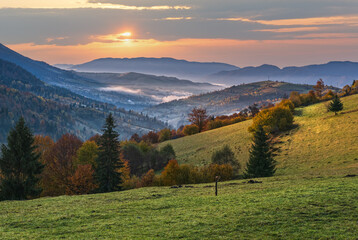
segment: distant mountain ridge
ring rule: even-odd
[[[322,78],[327,85],[331,85],[337,87],[343,87],[344,85],[351,84],[353,80],[358,79],[358,62],[342,61],[332,61],[324,64],[318,64],[299,67],[288,67],[280,68],[276,66],[266,64],[256,67],[246,67],[230,71],[223,71],[210,75],[208,78],[211,82],[215,81],[227,84],[237,84],[254,82],[258,79],[266,79],[296,83],[309,84],[314,84],[318,79]]]
[[[161,102],[214,90],[216,90],[220,87],[207,84],[200,85],[196,83],[186,80],[182,80],[175,78],[162,76],[162,77],[133,73],[127,73],[121,76],[114,74],[102,74],[90,73],[86,74],[60,69],[47,64],[47,63],[30,59],[0,44],[0,59],[11,62],[23,68],[47,84],[56,86],[68,89],[72,92],[94,100],[116,105],[117,107],[129,110],[141,111],[145,108],[161,103]],[[131,80],[132,84],[125,83],[126,87],[121,86],[120,83],[126,80]],[[154,81],[163,85],[156,84],[156,90],[151,85]],[[170,90],[168,83],[173,86]]]
[[[212,62],[195,62],[184,60],[180,60],[172,58],[147,58],[142,57],[138,58],[104,58],[96,59],[86,63],[71,66],[62,64],[54,65],[69,70],[73,70],[83,72],[100,72],[117,73],[134,72],[148,74],[171,76],[181,78],[188,78],[191,80],[199,80],[208,75],[222,71],[225,71],[239,69],[236,66],[224,63]]]
[[[93,100],[76,94],[66,89],[44,83],[27,71],[15,64],[0,59],[0,142],[4,142],[8,132],[20,116],[24,116],[27,121],[36,134],[49,135],[57,140],[63,133],[72,133],[84,140],[100,132],[105,120],[106,114],[113,113],[118,125],[118,130],[122,139],[129,138],[133,133],[143,134],[153,130],[157,131],[167,126],[164,123],[144,115],[131,111],[126,111],[109,104]]]

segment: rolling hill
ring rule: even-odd
[[[163,102],[167,102],[176,99],[187,97],[192,95],[210,92],[215,90],[222,89],[220,86],[207,83],[198,83],[187,80],[182,80],[174,77],[158,76],[131,72],[127,73],[94,73],[78,72],[76,75],[95,81],[99,84],[103,85],[101,91],[112,92],[115,98],[117,93],[128,93],[128,99],[124,99],[119,105],[124,105],[126,100],[132,102],[131,106],[126,108],[129,108],[141,110],[144,108],[159,104]]]
[[[326,110],[326,103],[321,103],[302,108],[296,109],[295,123],[298,127],[286,133],[280,135],[275,146],[279,148],[276,159],[278,163],[277,175],[299,175],[312,176],[343,174],[358,174],[358,145],[356,144],[358,140],[358,95],[354,95],[342,98],[344,109],[342,113],[337,116]],[[251,120],[247,121],[186,137],[161,143],[161,145],[170,143],[174,148],[178,161],[197,165],[208,164],[211,160],[211,156],[214,151],[220,149],[225,143],[231,147],[242,166],[245,166],[249,156],[249,150],[251,142],[251,135],[247,130],[251,124]]]
[[[297,91],[301,93],[307,92],[312,89],[312,85],[306,85],[269,81],[262,81],[249,84],[238,85],[228,88],[204,94],[193,96],[183,99],[175,100],[157,105],[146,110],[144,112],[152,116],[167,122],[174,127],[178,127],[182,125],[188,124],[187,117],[189,112],[195,107],[202,107],[207,109],[208,114],[217,116],[218,115],[225,115],[234,113],[244,109],[245,108],[254,103],[263,104],[270,102],[274,102],[293,91]]]
[[[67,238],[78,239],[82,238],[131,239],[237,239],[355,239],[358,234],[356,190],[358,183],[358,148],[357,144],[358,94],[342,98],[345,108],[338,116],[326,112],[325,103],[320,103],[296,110],[296,121],[298,127],[281,135],[276,146],[280,148],[277,173],[274,177],[255,179],[257,183],[251,184],[245,179],[219,183],[219,196],[214,196],[214,183],[186,185],[180,188],[162,187],[143,188],[120,192],[74,196],[49,197],[25,201],[0,201],[0,239],[29,238],[33,239],[48,238],[54,239]],[[166,142],[172,144],[181,163],[201,164],[210,160],[211,152],[226,144],[230,144],[243,165],[246,160],[245,155],[250,144],[250,136],[247,130],[250,120],[233,125],[191,136]]]
[[[21,115],[24,117],[36,134],[45,134],[57,139],[64,133],[72,133],[84,140],[100,132],[106,116],[111,111],[114,115],[118,124],[118,129],[122,139],[129,138],[132,134],[137,133],[142,134],[152,130],[159,130],[166,126],[164,123],[135,112],[116,108],[115,106],[83,97],[72,92],[66,89],[55,86],[47,85],[25,70],[18,66],[12,63],[0,60],[0,133],[0,142],[4,142],[8,132]]]
[[[310,65],[299,67],[288,67],[280,68],[276,66],[266,64],[256,67],[246,67],[234,70],[222,71],[211,75],[206,80],[210,82],[221,83],[230,85],[255,82],[264,79],[271,79],[277,81],[282,81],[294,83],[309,84],[315,84],[318,79],[322,78],[326,84],[336,87],[343,87],[344,85],[351,84],[354,79],[358,79],[358,62],[340,61],[333,61],[323,64]]]
[[[187,78],[195,80],[199,80],[208,75],[222,71],[226,71],[238,69],[238,67],[229,64],[212,62],[192,62],[184,60],[179,60],[171,58],[146,58],[143,57],[139,58],[106,58],[96,59],[92,61],[77,65],[66,65],[60,64],[56,66],[69,70],[73,70],[81,72],[101,72],[118,73],[133,72],[156,75],[163,75],[181,78]]]
[[[11,62],[21,67],[29,72],[46,84],[67,89],[74,93],[90,99],[115,105],[117,107],[129,110],[141,111],[145,108],[170,100],[219,89],[221,87],[209,84],[201,83],[196,83],[186,80],[181,80],[173,77],[157,76],[133,73],[119,74],[102,74],[78,73],[74,71],[68,71],[51,66],[44,62],[36,61],[26,57],[0,44],[0,60]]]

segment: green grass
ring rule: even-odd
[[[53,198],[45,198],[28,201],[0,202],[0,239],[48,239],[59,238],[82,239],[108,238],[119,239],[178,239],[182,238],[191,239],[355,239],[358,235],[358,204],[356,192],[358,183],[358,177],[297,178],[273,177],[261,179],[262,183],[248,184],[241,180],[219,183],[219,197],[214,196],[213,184],[194,185],[194,188],[186,188],[172,189],[168,187],[159,187],[145,188],[115,193],[79,196],[65,196]]]
[[[321,103],[306,107],[297,109],[298,116],[295,116],[295,123],[298,127],[290,131],[283,134],[277,139],[280,143],[275,145],[279,148],[277,159],[278,163],[277,175],[290,175],[294,174],[299,175],[339,175],[351,173],[358,174],[358,95],[354,95],[343,98],[344,108],[343,112],[347,113],[336,116],[332,113],[327,111],[325,105],[328,103]],[[252,121],[246,121],[240,123],[195,135],[182,138],[162,143],[161,145],[169,143],[173,145],[177,158],[180,163],[188,163],[198,165],[210,163],[212,153],[220,148],[226,143],[230,146],[243,167],[245,166],[249,156],[248,150],[251,143],[251,136],[246,129],[251,125]]]
[[[279,154],[276,158],[279,164],[276,176],[268,178],[257,179],[263,183],[249,184],[244,180],[239,180],[219,183],[219,196],[215,197],[213,184],[199,184],[175,189],[168,187],[155,187],[105,194],[44,198],[27,201],[8,201],[0,202],[0,239],[138,239],[358,239],[358,206],[357,195],[358,177],[345,177],[346,174],[358,174],[358,127],[358,95],[343,98],[346,113],[336,116],[326,111],[323,103],[296,110],[300,116],[295,117],[298,127],[278,137]],[[227,143],[232,147],[243,165],[247,161],[251,135],[246,130],[252,122],[248,121],[196,135],[171,141],[181,163],[203,164],[209,162],[212,152]]]

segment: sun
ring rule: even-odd
[[[132,33],[130,32],[122,32],[124,33],[120,33],[119,36],[124,37],[131,37],[132,35]]]

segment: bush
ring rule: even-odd
[[[186,136],[195,134],[199,133],[199,128],[195,125],[186,125],[183,130],[184,135],[186,135]]]
[[[159,142],[163,142],[171,139],[171,131],[169,129],[165,128],[166,129],[163,129],[158,133],[159,137]]]
[[[264,128],[265,132],[270,133],[281,131],[284,131],[290,129],[293,125],[293,115],[289,107],[279,106],[275,106],[275,107],[267,109],[262,110],[258,115],[253,118],[253,122],[252,126],[249,127],[249,131],[252,132],[258,131],[257,130],[260,125]]]
[[[219,150],[215,151],[212,155],[211,162],[214,164],[230,164],[233,168],[235,171],[235,173],[238,173],[239,168],[240,170],[240,165],[238,161],[235,157],[235,155],[227,144],[224,147]]]
[[[278,106],[287,107],[289,108],[292,113],[294,113],[295,106],[291,100],[287,99],[283,99],[278,105]]]
[[[176,160],[171,160],[167,165],[164,170],[161,174],[160,179],[160,184],[165,186],[187,184],[202,183],[207,182],[211,182],[215,181],[215,176],[220,176],[220,179],[224,181],[227,180],[231,180],[233,177],[233,167],[229,164],[213,164],[201,167],[193,167],[195,166],[185,164],[180,166]]]

